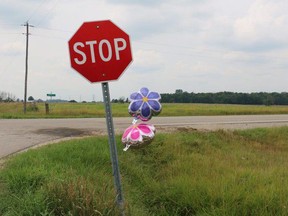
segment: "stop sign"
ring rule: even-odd
[[[70,58],[71,66],[78,72],[91,82],[102,82],[114,80],[117,80],[132,61],[132,57],[129,36],[122,30],[109,20],[102,21],[84,22],[68,42],[69,46]]]

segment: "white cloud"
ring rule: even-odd
[[[3,55],[9,55],[13,56],[21,54],[23,54],[23,50],[25,50],[25,44],[21,43],[22,42],[14,41],[16,42],[7,43],[0,45],[0,54]]]
[[[256,0],[251,6],[246,16],[237,19],[234,24],[234,30],[236,39],[243,45],[249,45],[255,48],[261,49],[271,49],[280,48],[287,45],[287,41],[288,33],[287,29],[288,19],[287,9],[288,7],[288,2],[284,0],[273,1],[269,0]]]
[[[162,64],[164,64],[164,60],[160,53],[159,53],[154,50],[146,50],[138,49],[134,55],[134,60],[133,64],[138,67],[148,68],[151,67],[161,67]]]
[[[19,26],[28,19],[35,27],[30,29],[28,94],[36,98],[45,98],[47,92],[53,91],[63,99],[92,100],[93,94],[97,101],[102,99],[101,86],[97,84],[91,84],[70,67],[68,47],[68,41],[84,21],[103,20],[110,19],[129,34],[132,42],[133,62],[117,82],[111,82],[111,98],[126,96],[144,86],[159,92],[172,92],[180,88],[186,91],[204,92],[213,91],[288,91],[286,86],[288,64],[286,59],[288,54],[287,39],[287,27],[288,21],[286,11],[288,2],[284,0],[248,0],[236,1],[223,0],[215,1],[183,0],[175,1],[169,0],[163,1],[101,0],[97,1],[91,0],[80,1],[76,0],[56,0],[46,1],[28,0],[24,1],[16,0],[1,0],[0,5],[0,77],[0,90],[9,91],[22,98],[24,86],[25,46],[25,28]]]

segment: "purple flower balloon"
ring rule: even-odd
[[[136,93],[131,94],[130,99],[131,100],[130,104],[128,108],[129,113],[133,116],[139,118],[143,121],[147,121],[151,119],[153,115],[157,115],[161,112],[162,108],[162,107],[159,101],[161,98],[160,94],[156,92],[149,91],[149,89],[145,87],[142,87],[139,92],[134,92]]]
[[[155,135],[155,133],[156,131],[154,126],[149,124],[143,123],[139,123],[141,124],[134,124],[128,127],[124,132],[122,136],[122,142],[126,147],[127,148],[126,151],[129,147],[133,147],[137,148],[150,144]]]

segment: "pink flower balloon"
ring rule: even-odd
[[[126,150],[130,147],[135,147],[135,148],[144,146],[150,144],[155,135],[155,133],[156,131],[154,126],[149,124],[143,123],[139,123],[141,124],[134,124],[130,126],[125,130],[123,135],[122,138],[122,142],[126,147],[127,148]]]

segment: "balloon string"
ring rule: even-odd
[[[129,149],[130,145],[126,144],[126,146],[123,150],[123,151],[127,151]]]
[[[138,119],[139,118],[135,117],[132,122],[133,125],[137,123]]]
[[[133,121],[132,122],[133,126],[134,125],[137,123],[138,119],[138,117],[134,117]],[[126,146],[123,150],[123,151],[127,151],[131,145],[126,144]]]

